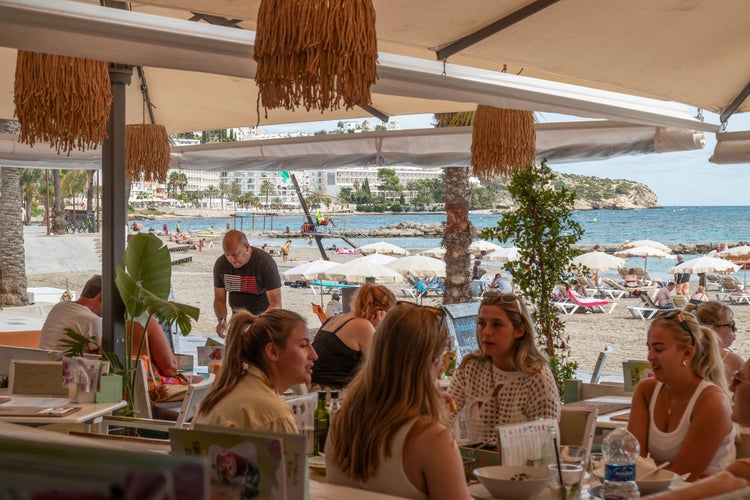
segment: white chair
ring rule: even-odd
[[[207,378],[195,384],[191,384],[188,388],[177,416],[176,421],[114,416],[105,416],[102,420],[102,433],[108,434],[111,427],[120,427],[167,432],[171,428],[187,428],[193,416],[198,405],[206,396],[209,393],[215,379],[215,374],[210,374]]]

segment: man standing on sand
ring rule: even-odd
[[[691,273],[689,272],[680,272],[674,274],[675,290],[676,294],[682,295],[687,297],[689,293],[689,284]],[[677,265],[684,263],[684,259],[681,255],[677,257]]]
[[[63,330],[70,329],[87,338],[94,337],[99,344],[102,339],[102,279],[100,275],[95,275],[87,281],[77,301],[62,301],[55,304],[49,313],[41,329],[38,347],[42,349],[55,350],[65,349],[59,343],[68,338]],[[88,352],[98,352],[96,347],[90,344]]]
[[[250,245],[245,234],[237,230],[230,230],[224,236],[222,246],[224,254],[216,260],[213,271],[215,292],[214,309],[218,321],[216,332],[220,337],[224,338],[227,321],[227,294],[232,311],[243,309],[257,315],[271,309],[278,309],[282,307],[281,290],[281,281],[276,263],[271,255]]]

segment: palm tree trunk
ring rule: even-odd
[[[0,240],[0,306],[18,306],[28,304],[27,285],[27,280],[25,268],[25,258],[20,184],[21,168],[0,167],[0,232],[3,236]]]
[[[52,230],[53,234],[63,234],[66,232],[67,222],[64,216],[65,215],[62,195],[61,180],[61,172],[57,168],[52,170],[53,177],[54,197],[54,201],[52,215]]]
[[[470,256],[469,247],[476,231],[473,225],[469,220],[469,212],[471,196],[470,174],[468,167],[445,167],[444,172],[444,195],[447,221],[442,243],[445,248],[446,278],[444,303],[449,304],[471,302],[470,284]]]

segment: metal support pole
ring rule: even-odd
[[[103,144],[102,153],[102,280],[102,342],[104,350],[115,353],[124,360],[125,345],[124,305],[115,284],[116,264],[122,265],[126,241],[127,215],[125,155],[126,85],[130,84],[133,67],[110,64],[110,76],[113,99],[107,126],[108,137]]]

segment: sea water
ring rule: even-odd
[[[572,216],[585,230],[580,244],[622,245],[626,240],[651,239],[667,244],[690,243],[714,243],[718,246],[724,243],[750,240],[750,206],[710,206],[702,207],[687,206],[634,210],[601,210],[573,211]],[[423,224],[438,224],[445,221],[445,213],[408,213],[410,214],[334,215],[336,227],[329,229],[347,231],[376,229],[406,221]],[[255,216],[254,220],[246,216],[242,221],[243,230],[269,230],[282,231],[288,226],[293,234],[298,234],[305,219],[302,215],[280,215],[271,217]],[[224,230],[228,221],[234,228],[235,218],[179,218],[182,230],[197,233],[212,228]],[[640,257],[632,257],[627,260],[627,267],[646,267],[653,278],[668,278],[667,271],[676,264],[676,260],[650,258],[645,261]],[[440,238],[399,237],[387,238],[389,242],[405,248],[430,248],[440,246]],[[479,229],[496,226],[502,214],[475,213],[470,215],[470,220]],[[144,221],[143,232],[151,227],[159,231],[166,222],[170,232],[174,230],[177,219]],[[253,237],[252,244],[258,246],[267,243],[273,247],[282,244],[278,238]],[[378,240],[364,236],[360,237],[352,236],[347,239],[359,246]],[[346,242],[338,238],[325,238],[324,245],[349,246]],[[302,238],[291,238],[293,247],[307,247],[307,240]],[[736,275],[743,279],[744,270]],[[685,255],[686,260],[695,256]]]

